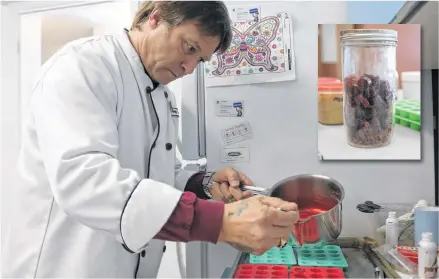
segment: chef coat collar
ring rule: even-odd
[[[145,84],[145,87],[150,86],[154,90],[160,85],[158,81],[153,80],[150,75],[146,70],[141,60],[139,55],[133,46],[131,42],[128,34],[129,30],[124,28],[124,32],[120,35],[118,40],[121,46],[123,51],[127,57],[135,74],[137,79],[141,82]]]

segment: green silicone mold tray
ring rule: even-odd
[[[416,100],[400,100],[395,103],[395,122],[400,125],[404,126],[417,131],[421,131],[421,105],[420,101]]]
[[[298,264],[297,263],[296,258],[292,247],[288,245],[283,248],[279,248],[275,247],[271,249],[262,255],[261,256],[251,255],[250,254],[249,263],[254,264],[273,264],[290,266]]]
[[[318,248],[326,245],[327,243],[323,241],[320,241],[316,243],[312,244],[303,244],[301,247],[295,239],[294,237],[290,237],[288,243],[288,245],[292,246],[294,248],[298,248],[303,247],[301,248],[311,247]]]
[[[313,266],[336,267],[345,268],[349,266],[344,256],[340,247],[335,245],[327,245],[322,247],[308,247],[296,248],[298,256],[298,264],[301,266]]]

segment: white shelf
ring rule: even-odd
[[[319,124],[318,133],[318,150],[324,161],[331,160],[421,160],[421,133],[399,125],[395,125],[394,136],[390,145],[378,148],[358,148],[351,146],[347,143],[347,137],[344,125],[332,126]]]

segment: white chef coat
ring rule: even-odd
[[[176,146],[178,131],[178,114],[173,93],[165,86],[161,85],[151,92],[153,85],[126,33],[85,38],[69,43],[46,62],[33,88],[28,115],[25,124],[18,166],[18,179],[16,184],[3,186],[14,188],[14,208],[7,214],[12,214],[11,223],[6,225],[2,254],[2,277],[61,277],[82,278],[87,277],[126,278],[139,277],[156,278],[162,257],[165,241],[151,240],[165,224],[179,201],[187,181],[195,173],[181,170],[181,164],[176,157]],[[157,125],[153,130],[152,117],[157,117]],[[139,254],[143,250],[145,254],[138,264]]]

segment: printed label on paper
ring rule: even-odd
[[[249,148],[246,146],[243,146],[239,147],[226,147],[222,149],[221,156],[221,160],[223,163],[238,162],[249,162],[250,158],[249,153]]]
[[[221,130],[221,134],[223,139],[224,145],[229,145],[235,143],[241,142],[248,139],[252,138],[253,136],[249,122],[245,122],[238,124],[225,129]]]
[[[245,6],[241,7],[235,7],[231,9],[231,16],[233,21],[246,21],[257,22],[260,20],[260,16],[261,12],[260,13],[261,8],[260,7],[248,6]]]
[[[217,100],[216,103],[216,115],[220,117],[242,117],[244,112],[244,101],[240,100]]]

